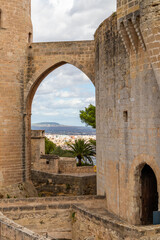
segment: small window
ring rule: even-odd
[[[28,36],[28,43],[31,43],[32,41],[32,33],[29,33]]]
[[[128,122],[128,111],[124,111],[123,114],[124,122]]]

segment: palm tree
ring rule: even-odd
[[[96,151],[96,140],[94,139],[89,139],[90,144],[95,148]]]
[[[83,139],[82,139],[75,140],[75,143],[67,143],[67,144],[71,150],[68,151],[73,154],[76,158],[77,156],[78,161],[78,165],[81,166],[82,164],[82,160],[84,161],[89,160],[89,162],[93,164],[92,158],[91,157],[96,155],[96,153],[95,149],[91,143],[86,141]]]

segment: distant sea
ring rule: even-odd
[[[38,126],[32,125],[32,130],[45,130],[45,132],[49,134],[66,135],[96,135],[96,130],[90,127],[74,126],[62,126],[64,125],[56,126]]]

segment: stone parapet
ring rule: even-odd
[[[96,193],[96,174],[54,174],[32,170],[32,175],[31,173],[33,183],[40,196],[54,196],[59,195],[63,196],[68,195],[95,195]]]
[[[40,235],[35,233],[28,229],[17,224],[3,215],[4,214],[0,213],[0,239],[3,240],[51,240],[51,238],[45,237],[40,236]]]
[[[3,235],[0,235],[0,239],[11,240],[28,240],[51,239],[49,238],[40,238],[36,233],[40,234],[42,237],[47,235],[53,239],[72,239],[72,219],[73,221],[72,212],[72,205],[83,203],[82,202],[88,206],[92,206],[94,204],[99,205],[104,203],[104,197],[100,196],[76,196],[74,197],[62,197],[42,198],[20,199],[11,199],[0,201],[1,206],[1,210],[6,217],[3,217]],[[14,223],[6,218],[8,217],[16,222]],[[8,224],[6,228],[6,219]],[[32,230],[35,232],[33,236]],[[9,235],[10,232],[10,238],[7,238]],[[0,224],[1,222],[1,216],[0,218]],[[22,225],[20,226],[16,224]]]
[[[45,130],[32,130],[31,133],[31,138],[34,139],[45,138]]]
[[[42,197],[39,198],[35,197],[30,198],[8,199],[0,199],[0,203],[2,208],[2,205],[6,207],[15,206],[20,205],[21,206],[29,204],[29,205],[33,204],[37,205],[46,204],[57,203],[61,202],[62,203],[74,203],[78,202],[95,201],[104,200],[105,198],[105,196],[97,195],[90,195],[86,196],[66,196]]]
[[[138,10],[139,10],[139,0],[125,0],[127,1],[122,0],[118,0],[117,3],[117,15],[118,19],[119,19],[125,16]]]
[[[113,214],[109,213],[106,209],[101,206],[101,208],[96,208],[96,206],[90,207],[86,207],[86,206],[82,204],[83,205],[76,205],[72,206],[72,211],[74,214],[73,224],[72,229],[72,240],[76,240],[93,239],[93,240],[100,239],[107,240],[111,239],[120,240],[149,240],[153,239],[155,240],[159,240],[160,236],[159,231],[160,231],[160,227],[158,226],[144,226],[138,227],[131,225],[119,218]]]

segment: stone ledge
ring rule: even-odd
[[[132,236],[135,240],[143,238],[145,236],[152,236],[156,237],[155,240],[159,239],[159,235],[156,235],[160,233],[160,225],[137,226],[133,225],[132,225],[123,220],[119,218],[115,215],[111,213],[110,213],[106,210],[105,209],[91,208],[93,209],[85,207],[83,204],[75,205],[77,204],[73,205],[72,206],[72,210],[80,213],[81,214],[90,221],[102,226],[102,225],[107,229],[111,229],[119,234],[123,234],[124,237]],[[145,240],[149,240],[151,238],[146,237]],[[102,213],[104,209],[105,214]]]
[[[33,232],[28,229],[17,224],[3,215],[4,214],[0,213],[0,225],[1,229],[0,234],[0,239],[6,239],[6,236],[8,240],[9,233],[11,237],[14,232],[14,239],[21,240],[28,238],[26,239],[31,240],[51,240],[51,238],[43,237]]]
[[[35,203],[49,202],[56,201],[54,202],[61,201],[66,201],[83,200],[99,200],[104,199],[107,197],[100,195],[86,195],[84,196],[67,196],[45,197],[41,197],[27,198],[11,199],[0,199],[0,203],[18,203],[23,202],[30,203],[37,202]]]

